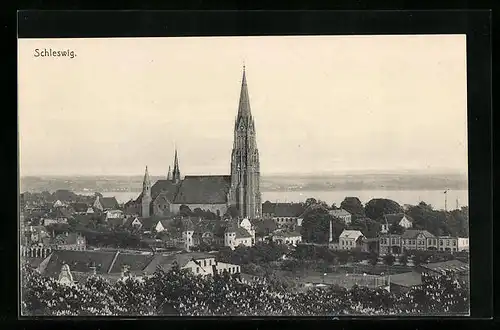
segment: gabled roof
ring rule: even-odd
[[[407,217],[405,218],[409,220],[407,221],[413,222],[413,219],[407,215],[406,215],[403,213],[398,213],[394,214],[388,214],[384,215],[384,221],[390,225],[394,224],[398,224],[403,218],[403,217]]]
[[[227,201],[227,195],[229,191],[231,180],[231,176],[186,176],[182,182],[174,201],[175,204],[225,204]]]
[[[339,217],[350,216],[352,215],[347,211],[343,209],[335,209],[333,210],[329,210],[329,214],[335,217]]]
[[[276,217],[297,217],[301,216],[304,212],[306,208],[303,203],[264,203],[262,207],[263,207],[262,214],[271,214]]]
[[[358,238],[363,236],[363,234],[358,230],[345,230],[340,234],[339,238],[349,239],[353,239],[357,240]]]
[[[179,185],[169,180],[157,180],[151,188],[151,194],[152,200],[155,200],[161,193],[161,196],[166,198],[170,202],[174,201],[174,200],[179,188]],[[141,198],[142,196],[142,192],[140,196]]]
[[[127,226],[132,226],[133,223],[135,219],[139,219],[136,217],[130,217],[126,219],[124,225]],[[141,224],[142,226],[142,223]]]
[[[81,251],[55,250],[49,257],[50,259],[47,264],[45,270],[45,276],[57,277],[61,271],[61,267],[66,264],[70,267],[70,271],[85,272],[89,272],[91,265],[95,264],[97,274],[106,274],[108,271],[113,261],[117,251]]]
[[[114,262],[109,273],[117,273],[121,272],[124,265],[127,265],[130,272],[142,272],[146,267],[154,258],[153,254],[119,253]]]
[[[99,202],[100,200],[100,203],[104,209],[116,209],[120,206],[119,205],[115,197],[100,197]]]
[[[241,227],[237,227],[235,232],[236,232],[235,238],[238,239],[251,238],[252,236],[245,228]]]
[[[420,230],[410,229],[408,230],[404,230],[406,231],[402,234],[401,238],[406,239],[414,239],[418,237],[418,235],[422,234],[426,238],[434,238],[436,237],[426,230]]]

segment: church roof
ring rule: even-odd
[[[218,176],[186,176],[180,186],[174,201],[175,204],[225,204],[227,201],[227,194],[228,194],[231,182],[231,177],[227,175],[222,175]]]
[[[104,209],[116,209],[120,206],[119,205],[115,197],[101,197],[99,200],[100,203]]]
[[[178,191],[179,185],[169,180],[159,180],[155,182],[155,183],[151,188],[151,196],[153,200],[157,198],[160,194],[160,193],[164,196],[170,201],[173,201]],[[140,196],[141,198],[142,196],[142,192]]]

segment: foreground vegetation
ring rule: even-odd
[[[22,315],[68,316],[159,315],[197,315],[201,316],[220,315],[254,315],[258,316],[275,315],[305,316],[334,315],[413,315],[427,314],[439,315],[468,313],[469,307],[468,289],[463,283],[448,276],[434,277],[424,276],[422,286],[405,293],[390,293],[383,289],[371,289],[355,287],[349,290],[337,287],[311,289],[305,292],[293,292],[274,286],[266,281],[248,284],[242,283],[238,274],[231,276],[226,273],[221,275],[201,277],[175,267],[167,272],[159,270],[152,276],[144,279],[130,278],[112,283],[99,277],[91,277],[84,283],[65,285],[43,276],[35,270],[25,266],[23,270],[22,289]]]

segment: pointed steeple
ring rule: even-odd
[[[148,171],[148,167],[146,165],[145,172],[145,173],[143,181],[143,188],[147,183],[150,187],[150,179]]]
[[[243,74],[240,95],[238,112],[238,116],[236,121],[237,123],[243,118],[251,118],[251,111],[249,98],[248,89],[246,78],[246,73],[245,64],[243,67]]]
[[[174,165],[172,181],[176,183],[180,182],[180,171],[178,162],[178,158],[177,147],[175,150],[174,161]]]
[[[170,165],[168,169],[167,180],[172,180],[171,166]]]
[[[146,165],[145,173],[143,181],[142,200],[141,203],[141,211],[142,217],[146,218],[150,216],[151,193],[151,183],[148,171],[148,167]]]

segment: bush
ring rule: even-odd
[[[390,293],[382,289],[370,289],[356,286],[349,290],[337,287],[297,292],[293,291],[293,281],[266,273],[267,281],[248,284],[240,283],[238,275],[232,276],[226,274],[202,277],[197,276],[174,265],[167,273],[159,269],[152,276],[141,279],[134,278],[122,279],[113,283],[98,277],[91,277],[84,283],[67,286],[45,277],[32,269],[23,268],[22,295],[22,316],[134,316],[161,315],[206,316],[228,315],[235,316],[305,316],[338,315],[430,315],[455,315],[469,312],[469,294],[465,283],[447,276],[433,277],[423,275],[423,286],[416,288],[412,288],[406,293]]]
[[[388,254],[384,256],[384,264],[389,265],[387,266],[391,266],[393,265],[395,261],[395,257],[391,254]]]

